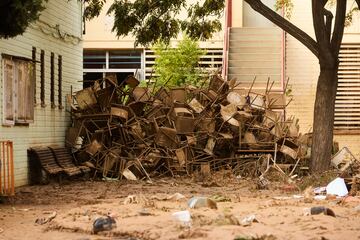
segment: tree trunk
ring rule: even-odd
[[[338,64],[328,64],[334,66],[329,68],[321,67],[320,75],[318,79],[314,112],[313,134],[310,169],[312,173],[320,173],[329,169],[332,151],[333,139],[334,112],[335,108],[335,102],[338,80],[337,76],[338,68]]]

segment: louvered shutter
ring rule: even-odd
[[[338,131],[343,131],[347,132],[356,130],[360,131],[360,43],[343,43],[340,50],[339,58],[340,62],[338,76],[338,84],[336,100],[335,105],[335,116],[334,129]]]

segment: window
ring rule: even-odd
[[[85,52],[84,50],[84,55],[83,68],[86,69],[102,69],[106,68],[106,51],[98,50],[86,50]]]
[[[32,60],[24,58],[6,55],[3,55],[3,94],[4,97],[3,102],[3,125],[27,124],[33,122],[34,118],[34,78],[33,69],[34,65]]]
[[[143,63],[143,50],[133,50],[129,49],[119,50],[112,49],[108,50],[101,50],[85,49],[83,53],[83,65],[84,73],[83,82],[84,80],[83,86],[84,88],[92,85],[94,81],[100,79],[108,74],[115,74],[117,78],[119,84],[124,80],[130,75],[134,75],[140,80],[144,78],[143,69],[142,67]]]
[[[106,70],[113,69],[141,69],[141,61],[142,57],[141,55],[141,51],[135,50],[111,50],[107,51],[103,50],[84,50],[84,54],[83,69],[97,69],[101,70],[106,69]]]
[[[120,51],[109,51],[109,68],[112,69],[140,69],[141,67],[141,52],[137,51],[122,51],[118,50]]]
[[[338,83],[337,94],[335,104],[335,117],[334,126],[335,132],[340,134],[343,133],[360,132],[360,43],[343,43],[340,50],[339,59],[340,61],[338,75]]]
[[[200,59],[199,64],[199,68],[205,70],[205,72],[213,72],[218,70],[222,67],[223,51],[221,48],[209,48],[205,49],[201,49],[205,51],[205,55],[201,56]],[[148,80],[152,77],[154,77],[153,67],[155,63],[156,56],[153,50],[149,49],[145,49],[145,79]]]

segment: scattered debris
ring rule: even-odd
[[[233,239],[235,240],[277,240],[277,238],[273,235],[263,235],[261,236],[238,236]]]
[[[240,223],[241,226],[249,226],[254,222],[258,223],[259,221],[257,220],[255,215],[253,214],[254,215],[250,215],[241,220]]]
[[[294,195],[292,196],[285,196],[273,197],[273,199],[278,200],[287,200],[298,199],[302,199],[305,197],[301,195]]]
[[[179,201],[186,198],[185,197],[185,196],[179,193],[174,193],[176,194],[171,195],[166,198],[168,200],[175,201]]]
[[[327,185],[326,189],[326,193],[329,195],[335,195],[341,197],[347,196],[348,192],[344,179],[340,178],[337,178],[335,179]]]
[[[347,147],[344,147],[334,155],[331,161],[332,165],[337,169],[340,171],[340,176],[345,179],[344,180],[347,185],[351,186],[350,190],[349,195],[354,196],[356,196],[360,189],[360,162],[352,153]]]
[[[205,197],[192,197],[188,202],[188,206],[191,208],[198,209],[196,208],[201,208],[205,207],[213,209],[217,209],[217,203],[213,200],[209,198]]]
[[[314,200],[323,201],[321,200],[326,200],[327,198],[327,196],[325,195],[316,195],[315,197],[314,195]]]
[[[322,214],[334,217],[336,217],[334,211],[326,207],[322,206],[316,206],[318,207],[313,207],[304,209],[304,215],[306,216],[311,215],[315,215]]]
[[[228,197],[217,194],[210,197],[210,198],[216,202],[231,202],[231,199]]]
[[[149,209],[144,208],[142,209],[138,212],[140,216],[150,216],[155,215],[149,211]]]
[[[134,195],[129,195],[129,197],[128,195],[124,201],[124,205],[131,204],[135,204],[139,203],[137,197]]]
[[[52,212],[50,216],[36,219],[35,222],[37,224],[42,225],[52,221],[57,215],[57,212],[55,211],[53,212]]]
[[[114,228],[116,228],[116,222],[114,218],[110,215],[109,215],[105,217],[100,217],[95,220],[93,224],[93,233],[96,234],[101,231],[109,231]]]
[[[187,211],[181,211],[173,213],[172,215],[176,220],[181,222],[183,226],[185,226],[190,227],[191,225],[191,216],[190,212],[186,210]]]
[[[338,169],[343,172],[343,171],[347,170],[350,166],[352,164],[357,160],[355,157],[347,147],[344,147],[338,152],[334,155],[331,161],[332,165]]]
[[[260,168],[267,159],[266,171],[272,166],[290,177],[296,172],[306,171],[306,156],[311,142],[309,134],[300,135],[296,118],[284,119],[284,110],[287,104],[285,94],[273,91],[270,83],[263,93],[252,89],[253,84],[247,88],[238,88],[232,83],[226,81],[216,74],[210,78],[209,87],[195,88],[190,87],[169,89],[165,86],[157,87],[152,86],[140,87],[137,79],[131,76],[131,81],[118,82],[114,75],[95,82],[93,86],[74,93],[70,100],[72,123],[66,134],[66,144],[72,151],[77,165],[85,165],[91,168],[96,176],[118,179],[139,180],[146,179],[150,181],[153,176],[163,176],[188,175],[198,171],[207,176],[220,169],[230,168],[234,175],[264,177],[265,169]]]

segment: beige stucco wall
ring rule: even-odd
[[[243,27],[243,5],[247,3],[242,2],[244,1],[242,0],[233,0],[232,3],[232,27]]]
[[[85,49],[130,49],[134,48],[134,37],[129,35],[129,36],[118,38],[114,32],[112,32],[112,28],[114,20],[114,17],[111,15],[106,15],[109,8],[114,1],[110,0],[106,2],[100,15],[90,21],[86,22],[86,32],[84,36],[84,45],[83,45]],[[213,39],[205,42],[200,42],[200,47],[207,48],[223,48],[224,31],[219,32],[214,34]],[[188,0],[189,4],[197,1],[193,0]],[[225,18],[224,14],[221,20],[223,24],[225,19]],[[182,17],[186,17],[185,11],[181,15]],[[176,45],[176,40],[171,43]],[[178,38],[181,39],[181,36]]]
[[[242,0],[233,0],[231,1],[232,11],[232,17],[231,19],[232,23],[232,27],[236,28],[243,27],[274,27],[275,25],[265,18],[253,10],[247,3]],[[275,4],[276,0],[262,0],[263,3],[269,7],[273,9]]]
[[[81,11],[81,3],[76,0],[49,0],[40,18],[40,22],[32,25],[24,34],[13,39],[4,40],[0,40],[0,52],[3,53],[31,58],[32,52],[32,47],[37,47],[37,59],[40,60],[40,51],[45,49],[45,87],[46,107],[42,108],[39,104],[35,106],[35,116],[34,122],[28,126],[21,126],[5,127],[0,125],[0,140],[9,140],[14,142],[15,182],[16,186],[24,185],[28,183],[27,176],[28,171],[27,154],[27,149],[32,146],[57,144],[62,146],[64,143],[65,131],[70,119],[66,109],[51,108],[50,101],[50,55],[53,51],[55,55],[55,100],[57,105],[58,90],[57,86],[57,56],[62,54],[63,62],[63,66],[62,101],[64,106],[67,106],[65,96],[70,93],[71,85],[74,91],[81,89],[82,85],[82,46],[81,36],[82,32]],[[36,88],[36,93],[37,103],[40,103],[40,63],[37,64]],[[3,120],[3,105],[2,101],[3,97],[3,89],[2,74],[0,74],[0,119]],[[59,38],[58,31],[54,28],[57,23],[64,39]]]

